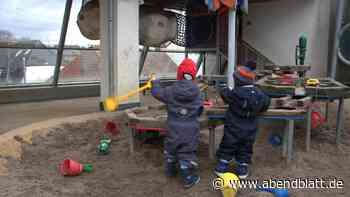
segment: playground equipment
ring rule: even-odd
[[[225,197],[235,197],[238,190],[239,184],[239,179],[235,174],[231,173],[224,173],[219,175],[223,182],[222,187],[222,196]]]
[[[140,43],[145,46],[160,47],[162,44],[175,39],[177,34],[177,21],[176,14],[172,12],[163,10],[162,6],[169,6],[169,1],[166,2],[165,5],[158,5],[164,1],[160,1],[155,4],[156,6],[150,6],[144,5],[140,6],[139,27],[140,31],[139,35]],[[87,38],[92,40],[96,40],[100,39],[100,9],[99,0],[84,0],[81,9],[78,14],[77,23],[81,33]]]
[[[141,92],[152,88],[152,80],[155,80],[155,76],[156,75],[152,74],[149,81],[143,86],[135,90],[130,92],[125,95],[119,96],[111,96],[105,99],[104,103],[103,101],[104,110],[110,112],[115,111],[118,109],[120,102],[128,100],[131,97]]]
[[[65,176],[76,176],[82,173],[83,172],[92,172],[93,168],[94,167],[90,164],[80,164],[79,162],[69,159],[65,159],[59,166],[59,170],[62,175]]]
[[[307,47],[307,37],[304,35],[303,35],[299,37],[299,43],[296,47],[295,56],[296,65],[304,65],[306,57]]]
[[[350,23],[349,23],[342,27],[342,28],[339,34],[339,38],[341,43],[339,45],[338,52],[338,56],[341,61],[346,65],[350,65],[350,60],[348,56],[349,56],[349,49],[348,44],[346,44],[349,39],[350,35],[349,37],[350,27]]]

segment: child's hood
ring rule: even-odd
[[[173,86],[173,95],[175,100],[182,102],[190,102],[194,100],[198,97],[200,93],[199,88],[193,81],[186,80],[182,80],[180,81],[176,81]]]

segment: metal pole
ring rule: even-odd
[[[200,53],[200,55],[197,60],[196,69],[197,67],[197,74],[199,70],[204,58],[204,53]]]
[[[308,152],[310,150],[311,134],[311,116],[312,110],[310,106],[307,111],[307,119],[306,117],[307,125],[306,140],[306,151]]]
[[[337,62],[338,58],[337,57],[337,53],[339,46],[339,38],[338,36],[341,28],[344,12],[345,4],[345,0],[338,0],[337,5],[337,7],[336,14],[337,12],[336,19],[334,38],[334,42],[332,51],[331,62],[331,70],[330,77],[334,79],[336,78],[337,66]]]
[[[63,50],[65,43],[66,35],[69,21],[71,10],[73,0],[66,0],[65,10],[61,30],[60,38],[58,46],[56,61],[55,69],[54,71],[53,84],[56,88],[58,83],[59,77],[60,69],[62,61],[63,54]]]
[[[283,139],[282,152],[282,156],[285,157],[287,156],[288,148],[288,123],[289,123],[288,120],[285,123],[284,131],[283,135]]]
[[[26,57],[24,56],[22,57],[23,65],[24,75],[23,80],[24,85],[26,82]]]
[[[216,48],[187,48],[184,50],[176,50],[178,49],[173,50],[169,50],[165,48],[158,48],[150,47],[149,50],[149,52],[159,52],[176,53],[192,53],[209,52],[216,52]],[[139,50],[142,51],[142,49]]]
[[[210,127],[209,130],[209,156],[210,160],[214,160],[215,158],[215,127]]]
[[[50,47],[42,46],[26,45],[17,45],[13,46],[0,46],[0,49],[31,49],[39,49],[52,50],[56,50],[59,48],[57,47]],[[91,48],[74,47],[66,47],[63,49],[70,50],[79,50],[86,51],[95,50],[100,50],[100,48],[95,48],[97,47]]]
[[[204,52],[203,61],[203,67],[202,74],[205,75],[206,73],[206,58],[207,54],[208,53]]]
[[[185,49],[185,58],[188,58],[189,53],[187,49]]]
[[[139,76],[141,75],[143,70],[145,61],[148,53],[149,48],[148,46],[144,46],[144,48],[142,50],[139,63]]]
[[[340,98],[339,100],[337,113],[336,128],[336,144],[339,145],[341,141],[343,125],[344,108],[344,98]]]
[[[216,16],[216,65],[217,73],[221,74],[222,71],[220,61],[220,18],[218,13]]]
[[[236,8],[234,8],[229,11],[229,20],[228,45],[228,57],[227,76],[227,86],[230,88],[234,88],[234,81],[232,76],[234,72],[235,68],[236,50]]]
[[[294,130],[294,120],[289,120],[288,123],[288,143],[287,160],[287,165],[292,160],[293,152],[293,146]]]
[[[327,100],[325,108],[325,118],[326,124],[328,122],[329,108],[329,100]]]
[[[237,56],[237,60],[238,64],[242,64],[243,65],[245,64],[247,60],[242,59],[242,47],[238,47],[241,46],[242,46],[243,34],[243,18],[241,13],[239,16],[238,14],[238,30],[237,37],[238,43],[236,47],[237,53],[235,54],[239,54]]]
[[[107,26],[107,50],[108,63],[107,67],[108,71],[108,95],[111,96],[115,95],[114,75],[115,71],[114,62],[114,55],[115,51],[117,53],[118,48],[114,47],[115,38],[114,35],[114,16],[113,14],[115,10],[114,7],[114,1],[112,0],[107,0],[107,4],[108,6],[106,10],[107,14],[107,21],[108,19]]]
[[[10,60],[9,49],[7,49],[7,71],[6,80],[6,84],[9,84],[10,76]]]

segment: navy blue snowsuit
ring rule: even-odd
[[[220,94],[225,103],[229,104],[229,107],[225,115],[224,136],[223,137],[217,153],[218,159],[223,159],[229,161],[233,159],[240,163],[251,163],[251,159],[253,152],[253,146],[258,129],[257,128],[257,114],[268,109],[270,102],[270,98],[264,94],[261,90],[250,84],[241,84],[235,79],[236,88],[232,89],[225,88],[221,90]]]
[[[176,81],[173,85],[162,89],[158,80],[154,80],[151,92],[154,97],[160,101],[166,104],[168,113],[167,121],[168,129],[167,135],[164,142],[165,156],[167,160],[180,161],[197,162],[196,152],[199,141],[200,126],[198,118],[202,112],[203,108],[202,105],[202,101],[199,88],[193,81],[183,80]]]

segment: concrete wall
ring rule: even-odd
[[[299,36],[304,33],[308,38],[308,49],[306,63],[311,65],[312,69],[309,75],[316,76],[326,76],[328,62],[329,28],[330,20],[331,0],[278,0],[270,2],[251,4],[249,8],[249,14],[244,20],[244,24],[243,39],[277,64],[282,65],[295,65],[295,46],[297,45]]]
[[[139,0],[120,0],[116,1],[112,0],[100,1],[100,28],[101,34],[100,38],[101,44],[101,63],[102,67],[101,86],[101,101],[104,101],[105,98],[109,96],[116,96],[125,95],[129,92],[138,88],[139,84],[139,78],[138,74],[139,66],[138,67],[139,59]],[[136,95],[124,103],[138,103],[140,98]]]

